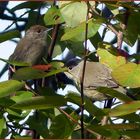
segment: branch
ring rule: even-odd
[[[21,21],[27,22],[29,20],[26,18],[14,17],[9,16],[5,14],[3,14],[3,16],[2,14],[0,18],[6,20],[13,20],[16,21],[14,20],[18,21],[16,20]]]

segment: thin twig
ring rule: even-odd
[[[88,52],[87,47],[87,42],[88,36],[87,38],[88,34],[88,23],[89,15],[88,17],[89,12],[89,8],[88,1],[87,2],[87,11],[86,20],[85,35],[85,46],[84,55],[85,53],[83,68],[82,69],[82,73],[80,81],[81,89],[81,138],[84,139],[84,80],[86,65],[87,56]]]
[[[60,112],[61,112],[67,116],[70,120],[81,127],[81,123],[80,123],[72,117],[66,112],[60,108],[58,108]],[[85,123],[84,125],[83,123],[83,127],[89,132],[97,136],[99,136],[99,134],[86,127]]]
[[[104,108],[111,108],[113,101],[113,99],[109,99],[111,100],[106,100],[104,106]],[[107,124],[108,122],[108,116],[103,116],[102,120],[101,121],[101,125],[103,126]],[[100,139],[103,139],[103,136],[100,135],[96,138]]]
[[[116,35],[118,35],[118,31],[112,26],[113,25],[107,24],[107,27]]]
[[[19,18],[21,18],[26,14],[29,12],[27,11],[19,17],[15,19],[16,20],[12,22],[9,26],[4,29],[4,31],[5,31],[10,28],[13,24],[17,22]],[[14,15],[14,17],[15,17],[15,16]]]
[[[49,60],[49,62],[52,58],[52,56],[54,48],[58,34],[59,26],[61,25],[58,24],[54,26],[52,35],[52,39],[49,47],[48,48],[48,56],[47,60]]]
[[[125,30],[127,28],[128,20],[130,13],[128,8],[126,8],[126,11],[123,23],[121,25],[120,23],[120,27],[123,29],[121,30]],[[117,47],[120,51],[122,46],[123,40],[123,31],[119,31],[118,34],[117,39],[118,37],[117,45]]]
[[[50,61],[51,61],[54,49],[54,48],[58,34],[59,29],[60,25],[61,24],[57,24],[53,27],[52,38],[49,48],[48,46],[48,53],[47,60]],[[53,0],[53,6],[54,6],[58,7],[57,6],[56,3],[57,5],[57,0]]]

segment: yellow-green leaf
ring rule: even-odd
[[[84,41],[85,39],[85,32],[86,22],[84,22],[80,24],[79,25],[73,28],[70,28],[66,30],[64,35],[62,36],[61,40],[63,41],[67,40],[78,41]],[[90,19],[88,22],[88,38],[89,38],[95,35],[97,32],[101,24],[101,21],[99,20],[94,19]]]
[[[60,10],[63,17],[68,27],[72,27],[72,28],[78,25],[84,21],[86,21],[87,5],[84,1],[78,2],[78,1],[76,2],[68,2],[70,3],[61,2]]]
[[[15,80],[9,80],[7,81],[1,82],[0,85],[0,98],[11,95],[12,94],[14,94],[12,93],[18,90],[23,87],[25,83],[24,82],[20,82]]]
[[[119,105],[116,107],[112,109],[111,110],[109,114],[109,116],[112,116],[110,117],[115,116],[121,116],[133,113],[137,111],[138,109],[139,111],[140,105],[140,101],[133,101],[131,102]]]
[[[100,61],[101,63],[106,65],[113,69],[114,69],[119,66],[126,63],[125,57],[114,54],[109,51],[114,51],[112,52],[116,53],[115,50],[111,50],[112,48],[111,49],[112,46],[108,44],[103,44],[102,44],[100,42],[99,47],[97,51],[97,53],[100,57]],[[104,49],[103,46],[103,45],[104,45]]]
[[[59,24],[64,22],[64,20],[61,14],[59,9],[55,7],[50,7],[52,8],[49,8],[44,17],[44,20],[46,25],[50,25]]]
[[[131,88],[135,88],[140,87],[140,65],[138,64],[132,63],[128,63],[123,65],[122,65],[119,67],[113,70],[112,75],[113,77],[119,84],[127,87],[127,86]]]

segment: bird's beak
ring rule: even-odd
[[[54,28],[50,28],[46,30],[44,31],[47,32],[48,32],[52,30]]]

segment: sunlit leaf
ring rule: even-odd
[[[113,78],[121,85],[131,87],[131,88],[135,88],[140,87],[140,65],[138,64],[132,63],[128,63],[123,65],[122,65],[119,67],[115,69],[114,70],[112,73]]]
[[[111,45],[107,44],[104,44],[100,43],[99,46],[101,48],[98,48],[97,53],[100,57],[99,61],[104,64],[112,68],[113,69],[121,65],[126,63],[126,61],[125,57],[120,56],[118,51],[118,55],[117,56],[115,49],[113,49]],[[116,54],[111,54],[114,53]]]
[[[12,94],[16,91],[20,89],[24,86],[25,83],[24,82],[20,82],[15,80],[10,80],[2,82],[0,84],[0,98],[3,97],[8,96]]]
[[[63,41],[67,40],[78,41],[84,41],[85,39],[85,32],[86,22],[84,22],[82,23],[77,26],[73,28],[70,28],[66,30],[64,35],[62,36],[61,40]],[[88,22],[88,38],[89,38],[95,35],[97,32],[101,24],[101,21],[99,21],[95,19],[90,19]]]
[[[16,102],[19,102],[24,100],[31,99],[31,98],[34,94],[32,92],[28,91],[16,91],[15,94],[15,96],[12,96],[11,99]]]
[[[59,9],[55,7],[50,7],[52,8],[49,8],[44,17],[44,20],[46,25],[50,25],[59,24],[64,22],[64,20],[61,14]]]
[[[54,68],[59,69],[63,67],[64,65],[64,63],[62,62],[57,61],[53,61],[50,63],[53,67]]]
[[[66,2],[61,2],[60,10],[63,17],[68,27],[72,27],[72,28],[78,25],[84,21],[86,21],[87,5],[84,1],[78,2],[79,1],[75,2],[71,2],[65,3]]]

